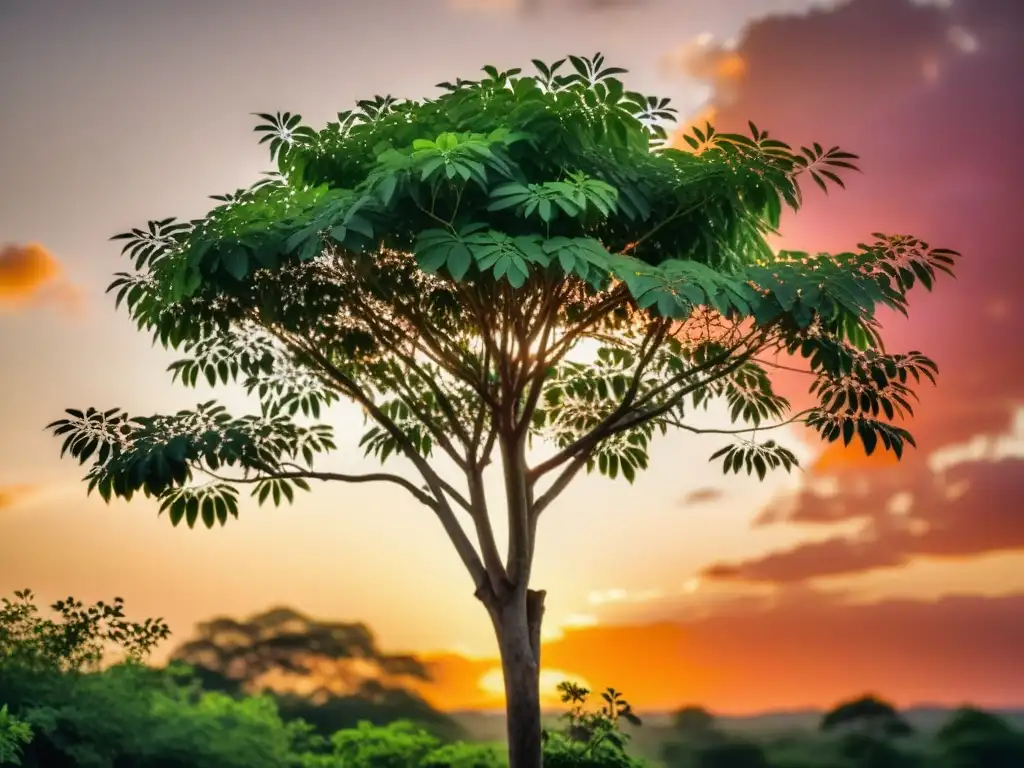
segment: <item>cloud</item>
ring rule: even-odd
[[[681,502],[683,506],[687,506],[712,502],[722,498],[724,494],[721,489],[705,487],[693,491],[687,494]]]
[[[587,599],[588,603],[595,606],[600,605],[632,603],[641,603],[659,600],[664,596],[660,590],[650,589],[635,591],[630,591],[620,588],[614,588],[605,590],[598,590],[590,592]]]
[[[777,583],[803,582],[817,578],[853,574],[906,565],[915,558],[941,558],[958,559],[998,552],[1024,551],[1024,510],[1020,501],[1024,492],[1024,458],[1016,457],[990,461],[963,461],[938,474],[927,468],[906,472],[849,477],[824,493],[813,487],[804,488],[794,498],[768,508],[756,523],[834,524],[858,520],[864,523],[860,535],[835,537],[808,542],[736,563],[713,564],[701,574],[705,579]]]
[[[0,310],[14,310],[40,305],[57,306],[69,311],[80,309],[82,298],[81,291],[64,276],[61,264],[42,246],[35,243],[24,245],[9,244],[0,248]]]
[[[500,12],[519,10],[521,4],[520,0],[447,0],[448,7],[454,10],[463,11]]]
[[[668,75],[680,74],[705,82],[712,90],[714,101],[698,116],[691,116],[690,124],[694,124],[717,120],[718,109],[735,103],[742,93],[742,88],[748,73],[748,64],[742,54],[715,40],[708,32],[694,38],[663,57],[661,63],[662,71]]]
[[[920,349],[937,360],[941,371],[938,389],[925,388],[911,427],[922,450],[908,457],[912,463],[938,447],[1004,428],[1017,404],[1024,403],[1024,356],[1008,353],[1007,340],[1024,333],[1024,312],[1015,298],[1024,292],[1024,267],[1017,254],[1024,239],[1024,219],[1017,211],[1024,159],[1018,144],[1024,132],[1024,96],[1016,74],[1024,70],[1024,46],[1019,45],[1019,31],[1024,25],[1024,4],[1014,0],[964,0],[950,4],[923,4],[902,0],[855,0],[829,9],[763,18],[750,24],[732,47],[704,36],[665,56],[666,70],[705,81],[712,92],[706,109],[719,130],[746,132],[748,119],[786,142],[836,144],[860,155],[863,174],[850,177],[847,191],[828,196],[810,193],[801,213],[784,220],[781,247],[810,250],[847,250],[877,231],[911,232],[937,245],[959,249],[965,254],[955,282],[944,279],[933,296],[916,290],[911,301],[911,322],[885,315],[885,338],[892,349]],[[797,376],[782,379],[798,407],[806,402],[805,385]],[[859,459],[855,454],[836,453],[835,462]]]
[[[14,506],[22,501],[26,498],[35,494],[39,490],[36,486],[24,484],[0,486],[0,512]]]
[[[1024,515],[1017,511],[1024,494],[1023,457],[1000,443],[1024,401],[1024,356],[1010,350],[1024,332],[1024,312],[1016,298],[1024,293],[1024,265],[1017,254],[1024,232],[1018,201],[1024,161],[1018,145],[1024,132],[1024,93],[1017,82],[1024,63],[1018,32],[1024,25],[1024,4],[1014,0],[976,0],[925,4],[902,0],[855,0],[827,9],[764,18],[750,23],[733,45],[703,36],[664,57],[666,70],[706,82],[712,94],[705,108],[719,130],[746,132],[748,119],[786,142],[836,144],[860,155],[863,174],[850,177],[847,190],[830,196],[810,194],[801,213],[783,220],[781,248],[847,251],[876,231],[907,232],[965,253],[955,281],[942,280],[935,293],[913,292],[909,323],[894,314],[882,315],[887,346],[892,350],[921,349],[940,367],[938,387],[923,386],[909,427],[919,444],[898,463],[886,451],[867,457],[861,446],[829,445],[806,473],[806,488],[769,506],[755,523],[861,525],[859,535],[826,538],[737,563],[717,563],[705,574],[708,578],[782,583],[903,566],[917,557],[965,558],[997,551],[1024,550]],[[797,410],[812,403],[803,375],[782,373],[776,382]]]
[[[455,11],[484,12],[496,12],[500,13],[517,12],[525,16],[532,16],[554,8],[587,13],[595,13],[640,7],[646,4],[647,0],[560,0],[490,0],[447,0],[448,7]]]

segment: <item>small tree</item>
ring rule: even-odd
[[[751,137],[694,128],[685,150],[665,146],[669,101],[628,91],[599,55],[537,66],[535,77],[485,66],[483,80],[442,83],[442,96],[419,102],[377,96],[316,132],[291,113],[263,114],[257,127],[278,169],[253,187],[225,196],[205,218],[187,223],[164,218],[121,235],[135,271],[120,273],[110,287],[154,340],[188,355],[170,368],[184,385],[240,382],[263,403],[258,415],[233,417],[213,401],[174,415],[135,417],[118,409],[77,411],[51,425],[73,457],[92,464],[86,479],[104,497],[156,496],[172,522],[222,524],[238,513],[238,486],[249,485],[260,502],[290,500],[311,481],[396,484],[434,512],[450,539],[495,627],[505,678],[512,765],[539,765],[541,733],[538,680],[544,592],[530,587],[539,518],[582,470],[631,481],[647,464],[651,438],[674,427],[698,432],[688,415],[714,398],[727,402],[738,439],[714,454],[727,472],[764,473],[796,464],[793,454],[774,441],[742,436],[783,422],[789,404],[771,388],[775,353],[799,354],[808,360],[818,406],[791,416],[830,441],[860,438],[869,454],[879,443],[899,456],[912,437],[890,421],[910,412],[910,379],[933,378],[935,365],[920,353],[886,354],[874,312],[880,305],[906,313],[907,293],[917,281],[930,289],[937,270],[950,272],[956,254],[905,236],[881,236],[856,252],[833,255],[773,251],[764,239],[778,227],[782,207],[800,208],[802,182],[837,183],[856,156],[817,145],[796,150],[751,126]],[[336,448],[331,428],[318,422],[324,408],[341,398],[360,405],[369,424],[360,445],[383,462],[402,456],[405,471],[346,474],[323,468],[322,455]],[[501,557],[485,492],[485,470],[496,460],[503,478],[509,549]],[[534,439],[543,439],[548,454],[531,464],[526,451]]]
[[[87,607],[84,603],[71,597],[53,603],[50,608],[60,620],[47,619],[40,616],[32,590],[14,591],[14,599],[0,598],[0,674],[9,669],[32,672],[47,671],[75,672],[96,670],[108,652],[116,650],[125,660],[140,661],[161,641],[170,636],[169,626],[161,619],[147,619],[142,623],[125,619],[123,598],[115,597],[112,603],[101,601]]]
[[[321,622],[288,608],[276,608],[239,620],[223,616],[199,623],[194,634],[171,653],[170,659],[189,665],[206,690],[218,690],[229,693],[268,691],[269,678],[277,677],[269,687],[285,720],[299,718],[313,725],[324,736],[362,721],[378,724],[407,719],[423,726],[444,740],[452,740],[464,734],[456,721],[436,710],[401,682],[429,678],[427,667],[413,656],[383,654],[369,628],[361,623]]]
[[[939,744],[945,746],[964,740],[979,737],[1001,737],[1014,732],[1006,720],[992,713],[970,706],[963,706],[952,714],[936,733],[936,739]]]
[[[702,707],[694,705],[688,705],[672,713],[671,727],[674,734],[682,736],[689,740],[697,741],[706,740],[716,734],[716,721],[714,715]]]
[[[823,716],[820,727],[823,732],[836,732],[840,734],[840,752],[853,764],[867,768],[879,768],[904,764],[909,759],[897,750],[894,744],[895,739],[904,738],[914,733],[913,728],[891,704],[872,695],[865,696],[841,703]]]
[[[972,707],[963,707],[953,714],[936,733],[936,741],[941,748],[949,768],[1010,768],[1024,764],[1024,735],[1017,731],[1004,719],[991,713]]]
[[[726,741],[726,737],[717,727],[715,716],[703,707],[696,705],[688,705],[672,713],[670,727],[670,740],[661,746],[661,755],[663,762],[670,766],[683,765],[689,766],[695,763],[700,748],[719,744]]]
[[[866,695],[862,697],[841,703],[824,715],[820,725],[821,730],[826,732],[843,731],[855,731],[880,740],[910,736],[913,732],[913,728],[900,714],[894,706],[872,695]]]

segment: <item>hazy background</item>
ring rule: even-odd
[[[122,407],[141,413],[191,406],[208,395],[172,387],[165,366],[176,357],[153,347],[102,291],[121,264],[109,236],[153,218],[200,216],[214,204],[206,196],[249,185],[270,163],[251,131],[254,111],[300,111],[315,127],[373,93],[422,98],[441,80],[472,76],[484,62],[504,68],[601,50],[634,89],[672,97],[683,116],[735,131],[751,119],[785,141],[838,144],[861,155],[864,176],[851,176],[845,194],[812,194],[804,213],[784,223],[785,247],[846,250],[876,231],[908,232],[966,253],[956,281],[912,298],[912,319],[887,322],[886,339],[895,348],[924,350],[941,365],[940,388],[924,391],[914,429],[920,447],[898,465],[853,450],[822,450],[795,431],[785,437],[805,462],[805,472],[758,482],[723,478],[705,458],[724,443],[717,437],[674,436],[656,443],[652,467],[632,486],[588,477],[577,482],[543,523],[534,583],[549,590],[545,681],[568,676],[625,690],[639,710],[695,701],[727,713],[822,705],[861,690],[879,689],[898,704],[975,702],[984,706],[1024,705],[1024,353],[1021,349],[1024,221],[1020,211],[1024,125],[1024,4],[1017,0],[912,0],[508,1],[377,0],[373,2],[229,0],[2,0],[0,15],[0,595],[29,585],[44,599],[125,597],[132,615],[163,615],[180,637],[213,613],[241,615],[284,603],[314,615],[368,623],[384,648],[432,658],[435,679],[423,693],[446,709],[493,705],[498,690],[490,627],[435,517],[400,492],[383,487],[316,488],[290,509],[243,504],[241,519],[217,531],[172,529],[150,501],[105,505],[86,496],[77,466],[57,458],[59,444],[42,429],[66,407]],[[341,407],[334,418],[343,435],[339,465],[360,466],[357,410]],[[244,398],[217,393],[240,409]]]

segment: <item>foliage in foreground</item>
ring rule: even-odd
[[[3,704],[0,708],[0,765],[22,765],[21,757],[25,746],[32,741],[32,730],[29,724],[10,715],[7,704]]]
[[[127,662],[100,669],[82,649],[99,647],[110,634],[101,622],[81,618],[104,614],[102,606],[89,609],[70,598],[54,606],[57,620],[41,618],[27,589],[2,604],[0,623],[3,653],[0,657],[0,764],[33,768],[116,768],[142,766],[213,768],[502,768],[507,764],[500,745],[447,742],[419,725],[404,721],[378,725],[365,722],[324,737],[300,719],[283,719],[272,696],[203,691],[190,671],[178,663],[161,670],[145,667],[139,662],[151,644],[129,639],[133,654]],[[839,704],[821,720],[822,735],[769,736],[754,740],[721,730],[713,715],[695,706],[680,710],[660,738],[662,745],[660,764],[673,768],[1019,768],[1024,764],[1024,735],[1002,718],[974,708],[960,709],[932,736],[914,735],[894,707],[872,695]],[[560,727],[545,733],[544,756],[547,768],[636,768],[654,764],[630,754],[630,732],[641,723],[618,690],[602,691],[597,709],[588,709],[591,692],[568,681],[559,687],[567,708]],[[164,635],[160,621],[130,625],[155,627]],[[918,740],[900,747],[894,740]]]

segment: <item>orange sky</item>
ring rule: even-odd
[[[1006,348],[1020,333],[1024,273],[1016,249],[1024,239],[1018,180],[1024,177],[1021,6],[1018,0],[963,0],[950,6],[887,0],[817,3],[825,9],[806,16],[809,0],[735,0],[686,8],[668,0],[602,4],[584,2],[416,4],[387,0],[363,7],[319,6],[316,18],[253,0],[241,16],[193,2],[184,13],[117,0],[85,13],[71,0],[38,0],[0,9],[1,164],[8,192],[0,216],[0,561],[0,595],[28,586],[47,601],[70,593],[91,600],[123,595],[132,613],[165,616],[182,640],[195,622],[217,614],[244,615],[278,604],[373,627],[384,648],[433,654],[437,679],[424,693],[444,707],[487,706],[493,640],[461,567],[434,518],[389,487],[316,488],[293,508],[243,506],[241,520],[217,531],[173,530],[146,500],[109,506],[85,497],[78,467],[57,458],[58,446],[41,428],[67,407],[118,405],[139,413],[188,407],[209,394],[173,388],[163,369],[175,356],[153,349],[102,291],[120,265],[107,237],[150,218],[199,215],[209,207],[205,196],[248,184],[267,163],[251,135],[250,111],[299,110],[316,124],[375,91],[418,97],[454,74],[469,77],[485,60],[507,66],[575,51],[603,50],[611,63],[631,68],[630,86],[673,97],[686,115],[714,115],[719,130],[743,129],[749,118],[781,139],[839,144],[864,158],[846,192],[810,195],[804,213],[784,224],[783,247],[845,250],[879,230],[911,233],[967,253],[956,282],[942,281],[934,295],[913,295],[911,320],[886,321],[886,340],[895,349],[922,349],[941,365],[940,388],[924,390],[913,429],[920,446],[901,463],[805,444],[795,431],[780,436],[805,460],[806,471],[760,483],[721,475],[705,458],[723,443],[714,436],[675,435],[655,444],[652,468],[633,485],[582,478],[543,521],[534,583],[549,592],[546,668],[622,689],[641,709],[697,701],[731,712],[825,704],[868,687],[898,700],[1024,705],[1019,649],[1024,645],[1024,357]],[[277,45],[317,51],[317,60],[286,54],[269,69],[259,52]],[[366,466],[353,442],[335,457],[339,469]],[[342,434],[362,424],[355,409],[341,408],[334,420]],[[217,392],[231,408],[247,408],[244,396]],[[460,45],[436,45],[440,34],[459,37]],[[398,55],[374,55],[383,38]],[[789,376],[783,386],[799,399],[798,381]],[[722,411],[711,411],[704,425],[720,425]]]

